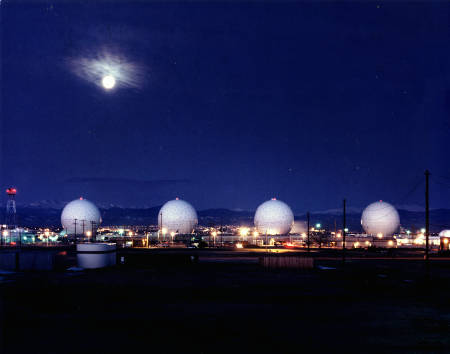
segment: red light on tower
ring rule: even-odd
[[[16,208],[15,201],[16,189],[12,188],[10,188],[6,190],[6,192],[8,196],[7,208],[6,223],[9,230],[13,230],[17,227],[16,218]]]
[[[272,198],[272,200],[276,200],[276,198]]]
[[[81,197],[78,199],[83,200],[83,198]]]

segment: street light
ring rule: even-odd
[[[171,232],[172,240],[172,247],[173,245],[174,239],[175,233],[176,232]]]

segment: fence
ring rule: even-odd
[[[307,257],[283,257],[277,256],[279,257],[271,256],[269,257],[259,257],[259,264],[261,268],[304,268],[306,269],[313,268],[313,258]]]

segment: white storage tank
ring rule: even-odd
[[[197,227],[198,221],[196,210],[187,202],[177,198],[174,200],[168,201],[161,209],[158,215],[158,224],[161,229],[161,223],[163,229],[166,234],[176,233],[181,234],[189,234]]]
[[[375,202],[366,207],[362,214],[361,223],[366,233],[370,235],[377,236],[390,236],[394,234],[398,228],[400,224],[400,220],[399,215],[395,207],[388,203],[380,200],[379,202]]]
[[[92,231],[96,231],[100,225],[101,221],[101,215],[99,209],[91,202],[85,199],[81,198],[68,203],[63,210],[61,216],[61,222],[63,227],[66,231],[66,235],[75,235],[75,222],[76,224],[76,234],[80,237],[83,233],[83,221],[84,223],[84,232]]]
[[[284,235],[290,232],[294,224],[294,216],[290,207],[285,203],[274,198],[265,202],[259,206],[255,214],[254,220],[256,228],[260,234],[264,234],[267,232],[268,235]]]

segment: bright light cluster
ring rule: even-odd
[[[158,224],[161,228],[161,212],[162,214],[162,225],[166,232],[166,233],[170,233],[174,232],[180,234],[189,234],[194,230],[198,223],[197,213],[196,212],[192,205],[185,201],[177,199],[168,202],[162,207],[158,215]]]
[[[97,230],[101,222],[101,215],[99,209],[91,202],[85,199],[80,198],[73,201],[66,205],[62,212],[61,217],[61,222],[63,227],[66,231],[67,235],[75,235],[75,218],[76,220],[76,233],[81,236],[83,233],[83,220],[84,222],[84,229],[85,233],[92,230],[92,225],[91,221],[95,222],[94,226],[94,230]]]
[[[399,226],[400,222],[399,215],[395,207],[390,204],[385,202],[379,201],[380,202],[375,202],[366,207],[362,214],[361,223],[364,229],[367,234],[376,235],[379,237],[386,235],[388,236],[393,235]]]
[[[294,225],[294,216],[290,207],[285,203],[279,200],[273,199],[262,203],[256,211],[254,221],[258,232],[263,235],[267,232],[268,235],[281,235],[288,234]]]

